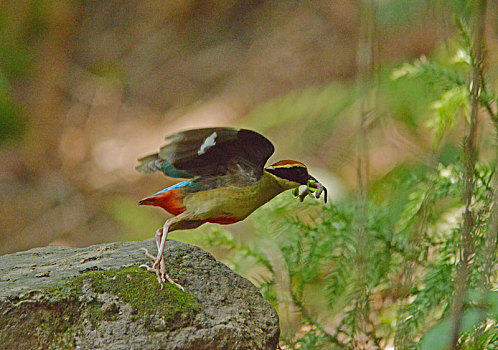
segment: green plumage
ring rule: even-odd
[[[278,178],[265,171],[259,181],[242,183],[234,179],[225,179],[225,181],[231,181],[232,183],[225,182],[223,186],[217,186],[212,183],[208,184],[202,184],[195,190],[187,193],[183,201],[187,211],[194,214],[196,220],[202,220],[214,217],[225,216],[235,217],[239,220],[243,220],[255,210],[285,190],[293,188],[299,185]],[[207,185],[209,189],[198,191]]]
[[[305,184],[309,191],[311,177],[303,163],[288,160],[279,162],[265,169],[265,163],[274,151],[274,146],[263,136],[253,131],[243,129],[223,128],[207,128],[186,131],[167,137],[169,143],[162,147],[159,152],[140,159],[136,170],[147,173],[159,171],[170,177],[180,177],[193,179],[181,182],[140,201],[139,204],[159,206],[175,215],[166,221],[162,229],[156,232],[156,239],[158,254],[149,270],[155,272],[160,283],[168,281],[184,289],[168,276],[163,258],[163,251],[168,232],[179,229],[188,229],[195,228],[207,222],[223,224],[230,224],[244,219],[255,210],[283,191]],[[317,199],[324,187],[313,182]]]

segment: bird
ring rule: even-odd
[[[148,270],[155,273],[161,286],[167,281],[184,290],[182,286],[168,275],[163,255],[168,233],[175,230],[194,229],[206,223],[214,223],[225,225],[242,221],[258,208],[282,192],[292,189],[302,202],[307,195],[318,197],[324,192],[324,201],[327,202],[327,189],[310,174],[306,166],[301,162],[292,160],[281,160],[265,168],[266,162],[274,152],[274,146],[267,138],[255,131],[239,128],[221,127],[186,130],[166,137],[167,144],[161,147],[159,152],[138,159],[137,171],[144,173],[161,172],[168,177],[186,179],[139,201],[139,205],[144,205],[161,207],[174,216],[165,221],[163,227],[157,230],[155,237],[158,252],[155,257],[144,248],[146,256],[154,261],[152,266],[144,265]],[[305,184],[305,189],[299,194],[298,187]]]

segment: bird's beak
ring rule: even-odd
[[[320,198],[321,194],[324,193],[324,202],[327,203],[328,195],[327,188],[324,186],[313,177],[311,175],[309,179],[313,181],[311,185],[309,186],[316,189],[315,196],[316,199]]]

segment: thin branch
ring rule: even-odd
[[[488,113],[495,126],[495,130],[498,131],[498,111],[494,112],[492,107],[488,100],[484,98],[481,98],[481,103],[484,107]],[[482,91],[486,95],[487,91],[486,83],[483,76],[481,71]]]
[[[493,191],[491,215],[490,214],[488,229],[486,238],[485,249],[484,279],[484,284],[483,288],[488,291],[491,285],[491,278],[496,261],[497,254],[498,228],[498,174],[495,172],[493,182]]]
[[[367,329],[368,315],[369,310],[367,264],[368,257],[367,236],[368,222],[367,199],[369,169],[368,146],[368,121],[372,114],[375,104],[369,96],[371,96],[371,82],[374,77],[375,67],[374,53],[376,45],[376,9],[375,2],[369,1],[359,1],[360,27],[360,34],[357,52],[357,62],[361,96],[360,124],[357,147],[357,173],[359,204],[356,212],[355,219],[356,252],[355,256],[356,282],[355,287],[358,291],[354,307],[354,316],[356,320],[353,325],[354,342],[364,343],[364,335],[368,335]]]
[[[476,0],[472,2],[473,17],[472,28],[472,46],[471,50],[472,64],[472,74],[470,100],[471,106],[469,132],[464,143],[464,164],[465,168],[464,181],[464,199],[465,205],[463,229],[461,235],[461,245],[463,252],[459,263],[456,280],[454,305],[453,306],[453,325],[451,341],[451,349],[458,349],[458,342],[462,316],[464,307],[464,301],[470,266],[475,244],[473,235],[474,227],[474,215],[472,207],[472,202],[474,191],[474,180],[475,164],[477,156],[477,135],[478,113],[480,105],[480,95],[482,92],[482,83],[484,55],[484,39],[485,17],[487,4],[487,0]]]

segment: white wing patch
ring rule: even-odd
[[[215,140],[217,136],[217,132],[213,132],[210,136],[207,137],[201,146],[197,153],[198,153],[199,156],[203,154],[211,147],[216,145],[216,144]]]

